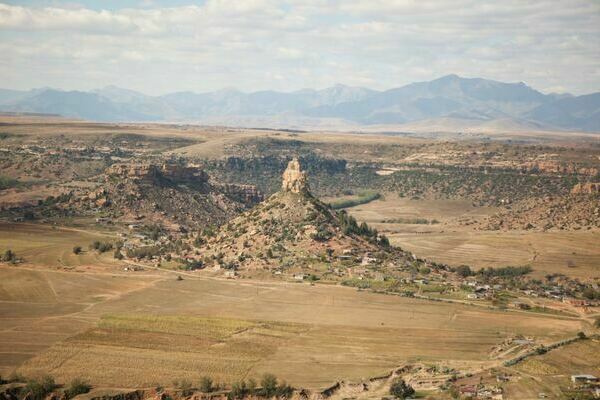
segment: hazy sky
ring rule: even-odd
[[[578,94],[600,91],[600,0],[509,0],[485,1],[459,0],[309,0],[287,1],[253,0],[146,0],[0,1],[0,87],[19,89],[48,86],[66,89],[88,90],[112,84],[152,94],[189,90],[198,92],[233,87],[246,91],[269,89],[289,91],[308,87],[323,88],[337,83],[381,89],[391,88],[415,81],[429,80],[452,73],[467,77],[481,77],[511,82],[522,81],[543,92],[566,91]]]

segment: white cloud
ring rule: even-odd
[[[310,0],[292,1],[258,0],[209,0],[201,6],[159,7],[153,1],[138,9],[98,10],[69,7],[37,8],[0,4],[0,74],[14,87],[50,86],[85,89],[113,84],[153,93],[181,90],[201,91],[234,86],[244,90],[272,89],[292,90],[304,87],[323,87],[339,82],[383,89],[418,80],[430,79],[450,73],[509,81],[523,81],[541,90],[565,89],[578,93],[600,90],[600,2],[586,0],[525,2],[520,0],[489,1],[457,0],[452,2],[439,0]]]

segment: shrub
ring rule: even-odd
[[[201,378],[199,387],[200,391],[205,393],[209,393],[213,391],[213,382],[211,378],[206,376],[205,376]]]
[[[176,381],[174,382],[174,386],[181,391],[181,395],[184,396],[189,396],[193,393],[192,386],[191,382],[186,379],[182,379],[181,381]]]
[[[68,388],[65,391],[65,395],[68,400],[80,394],[88,393],[91,389],[91,386],[86,382],[79,378],[76,378],[70,383]]]
[[[331,232],[324,226],[319,226],[317,232],[311,235],[312,239],[318,241],[328,241],[333,236]]]
[[[246,396],[248,392],[246,384],[244,380],[240,381],[242,382],[234,382],[230,391],[228,395],[228,398],[232,400],[235,399],[242,399]]]
[[[461,265],[456,268],[455,271],[459,276],[463,277],[467,277],[473,275],[473,273],[469,266],[465,265]]]
[[[391,384],[390,388],[389,393],[398,399],[405,399],[411,396],[415,393],[415,390],[402,379],[398,378]]]
[[[289,398],[292,396],[293,392],[293,388],[285,382],[282,382],[277,388],[275,393],[277,398]]]
[[[114,258],[120,260],[122,260],[124,257],[120,250],[118,249],[116,249],[113,255]]]
[[[272,374],[266,373],[268,374],[264,374],[261,380],[261,385],[263,393],[265,397],[270,397],[274,396],[277,390],[277,378]]]
[[[32,380],[28,381],[26,385],[23,389],[23,393],[25,393],[28,398],[32,400],[42,400],[57,387],[53,377],[47,375],[42,378],[38,381],[36,380]]]
[[[73,249],[73,253],[77,255],[81,253],[82,251],[82,250],[81,246],[74,246]]]
[[[12,262],[16,261],[16,256],[14,252],[10,249],[7,249],[2,257],[0,261],[8,262]]]

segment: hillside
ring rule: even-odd
[[[47,88],[22,91],[0,89],[0,111],[53,113],[65,116],[100,121],[165,121],[200,122],[209,124],[298,128],[314,128],[324,127],[328,129],[355,128],[366,126],[380,126],[406,131],[422,131],[421,124],[432,131],[465,130],[486,131],[505,130],[513,132],[566,129],[593,132],[599,132],[600,98],[598,93],[581,96],[544,94],[522,83],[507,83],[478,78],[464,78],[453,74],[430,81],[413,83],[383,91],[338,85],[320,90],[306,89],[290,92],[280,92],[269,90],[246,93],[233,89],[225,89],[206,93],[179,92],[156,96],[150,96],[134,91],[111,86],[89,92],[56,90]]]
[[[66,216],[93,216],[98,223],[112,224],[116,222],[128,223],[134,225],[158,226],[173,232],[185,232],[209,225],[220,225],[245,209],[254,205],[262,200],[262,194],[252,186],[246,185],[224,184],[211,180],[207,173],[198,167],[173,164],[131,163],[118,163],[110,166],[99,177],[99,181],[88,188],[81,188],[53,197],[49,197],[33,208],[16,209],[18,213],[29,212],[36,218],[60,218]]]
[[[230,221],[215,233],[205,232],[195,241],[203,243],[199,251],[208,259],[227,269],[273,269],[277,267],[298,267],[311,269],[326,261],[332,268],[357,255],[371,255],[379,262],[404,257],[403,251],[390,247],[386,238],[364,224],[359,226],[354,219],[343,212],[336,212],[317,199],[310,193],[306,173],[301,171],[299,161],[293,158],[283,175],[282,189],[262,203]]]

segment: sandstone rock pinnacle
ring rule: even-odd
[[[282,186],[282,190],[291,192],[295,193],[308,192],[308,185],[307,176],[306,172],[302,171],[299,160],[296,157],[289,162],[287,167],[283,174]]]

